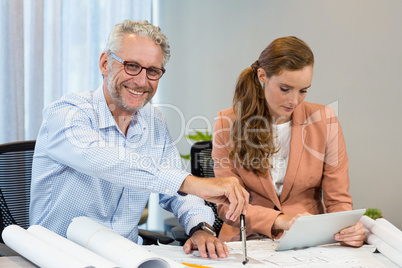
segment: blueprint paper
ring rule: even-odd
[[[225,267],[244,267],[249,268],[276,267],[296,267],[300,268],[315,267],[329,267],[334,268],[343,267],[350,268],[354,267],[365,268],[375,268],[388,267],[374,257],[375,246],[366,245],[360,248],[353,248],[339,245],[338,243],[329,245],[309,248],[301,250],[274,251],[278,243],[265,238],[265,240],[247,240],[247,247],[248,256],[259,263],[247,263],[245,267],[241,262],[239,257],[242,253],[241,242],[232,242],[226,243],[229,249],[231,255],[227,258],[215,260],[211,259],[202,259],[196,251],[187,255],[183,252],[181,247],[168,245],[154,246],[147,246],[152,251],[159,255],[167,256],[176,261],[181,262],[192,263],[216,268]]]
[[[375,220],[376,223],[381,225],[393,232],[396,234],[394,235],[402,235],[402,231],[400,230],[394,225],[390,222],[384,218],[380,218]]]
[[[383,240],[376,236],[376,235],[369,232],[366,232],[367,242],[370,244],[375,245],[378,251],[379,251],[388,258],[401,267],[402,267],[402,253],[395,248],[388,244]]]
[[[106,258],[122,267],[127,267],[156,268],[183,267],[183,265],[172,260],[158,255],[149,251],[143,246],[137,244],[116,233],[116,232],[109,228],[107,228],[87,217],[82,216],[73,219],[67,230],[67,238],[76,243]],[[164,255],[169,257],[169,254]]]
[[[400,249],[400,250],[402,254],[402,233],[400,234],[399,234],[391,229],[384,226],[380,224],[376,224],[371,227],[370,231],[374,234],[379,238],[388,244],[396,249]]]
[[[37,225],[31,225],[27,230],[31,233],[52,245],[53,246],[76,257],[77,258],[86,262],[97,268],[105,268],[118,267],[118,265],[114,263],[75,243],[49,230],[44,227]]]
[[[360,218],[359,222],[360,221],[367,230],[370,230],[372,226],[376,223],[376,221],[369,217],[365,215],[364,215]]]
[[[364,227],[366,230],[366,240],[368,244],[376,245],[378,250],[385,255],[390,255],[395,256],[395,253],[389,253],[395,250],[402,254],[402,232],[396,227],[391,223],[385,219],[380,219],[374,220],[366,216],[363,216],[360,221],[362,222]],[[382,241],[388,245],[382,245]],[[378,247],[379,243],[383,246]],[[388,246],[392,247],[394,249],[390,249]],[[371,239],[368,238],[371,237]]]
[[[5,244],[33,263],[41,267],[48,268],[61,267],[59,268],[82,267],[91,267],[90,264],[77,258],[65,251],[59,249],[55,247],[38,237],[24,229],[16,225],[9,225],[3,231],[2,236]]]

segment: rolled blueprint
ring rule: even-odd
[[[79,259],[83,260],[88,263],[95,267],[100,268],[105,268],[118,267],[118,265],[79,245],[39,225],[31,225],[27,230],[31,233],[52,245],[53,246],[65,252],[67,252]]]
[[[402,253],[402,233],[400,234],[399,234],[391,229],[386,227],[381,224],[376,223],[376,224],[371,227],[370,231],[383,241],[397,249]]]
[[[365,228],[365,229],[369,231],[388,244],[401,252],[402,252],[402,232],[396,227],[386,220],[382,219],[373,220],[367,216],[363,216],[360,220]]]
[[[375,222],[380,224],[396,234],[402,235],[402,231],[400,230],[394,225],[390,222],[384,218],[377,218]]]
[[[147,250],[143,247],[125,238],[114,231],[101,225],[88,217],[78,217],[73,219],[68,228],[67,233],[67,238],[76,243],[106,258],[122,267],[157,268],[182,267],[184,266],[180,264],[157,255]]]
[[[377,222],[371,218],[365,215],[364,215],[360,218],[359,222],[360,221],[366,229],[367,230],[371,230],[371,227]]]
[[[368,231],[367,233],[366,231],[366,237],[368,244],[375,245],[376,245],[377,250],[381,252],[382,254],[395,263],[399,266],[402,267],[402,253],[395,248],[388,244],[383,240],[378,237],[374,234]]]
[[[65,251],[59,249],[46,242],[28,231],[16,225],[9,225],[3,231],[2,236],[5,244],[24,257],[40,267],[46,268],[63,267],[69,268],[74,267],[93,267],[88,263],[77,258]]]

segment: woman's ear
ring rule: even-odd
[[[265,83],[267,80],[267,78],[265,70],[261,68],[258,68],[257,71],[257,76],[260,82],[264,84],[265,84]]]
[[[101,72],[103,76],[107,76],[109,70],[108,54],[107,52],[103,52],[100,57],[99,63],[99,67]]]

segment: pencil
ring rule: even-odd
[[[212,267],[199,265],[195,264],[183,263],[181,264],[185,265],[189,267],[202,268],[214,268]]]

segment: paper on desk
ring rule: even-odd
[[[16,225],[10,225],[3,230],[2,237],[6,245],[14,250],[24,257],[40,267],[47,267],[51,268],[56,267],[64,267],[68,268],[73,267],[91,267],[90,263],[75,257],[67,252],[55,247],[38,237],[24,229]]]
[[[184,267],[183,265],[172,260],[148,251],[144,246],[141,246],[125,238],[114,231],[101,225],[88,217],[78,217],[73,219],[68,228],[67,233],[68,239],[98,254],[123,267],[136,267],[153,268]]]
[[[400,251],[401,255],[402,253],[402,231],[401,231],[385,219],[380,219],[373,221],[375,222],[371,227],[369,230],[378,237],[382,240],[384,241],[391,246]]]
[[[399,266],[402,267],[402,232],[396,227],[391,223],[385,219],[381,219],[373,220],[367,216],[363,216],[360,220],[366,230],[366,239],[367,243],[376,246],[379,252],[380,252]]]
[[[401,252],[397,249],[393,247],[369,231],[367,231],[366,234],[366,238],[368,243],[372,245],[375,245],[378,250],[388,258],[401,267],[402,267],[402,252]]]
[[[79,245],[41,226],[37,225],[32,225],[27,229],[29,233],[31,233],[43,240],[47,242],[51,245],[65,252],[67,252],[77,258],[83,260],[88,263],[97,268],[107,268],[118,267],[118,265]]]
[[[347,267],[376,268],[387,267],[374,258],[372,253],[376,249],[372,246],[357,248],[345,247],[338,244],[309,248],[301,250],[292,250],[279,252],[275,250],[277,243],[270,240],[251,240],[247,242],[247,248],[248,256],[262,263],[263,264],[248,263],[245,267],[241,262],[243,258],[239,258],[242,251],[241,242],[231,242],[227,243],[230,253],[234,258],[230,258],[214,260],[197,257],[196,251],[188,255],[185,254],[181,247],[168,245],[156,246],[147,246],[153,252],[162,256],[166,256],[178,262],[184,262],[208,266],[216,268],[223,267],[244,267],[249,268],[256,267],[296,267],[300,268],[307,267]]]
[[[384,218],[379,218],[375,220],[375,222],[383,226],[393,232],[397,235],[402,235],[402,231],[399,229],[394,225],[390,222]]]
[[[247,241],[247,246],[251,256],[265,264],[265,267],[348,267],[359,267],[363,268],[386,267],[376,259],[371,255],[375,248],[371,246],[358,248],[356,248],[341,246],[338,243],[296,250],[279,251],[275,251],[278,241],[267,240],[251,241]],[[241,242],[232,242],[228,244],[230,252],[241,252]]]
[[[158,255],[163,256],[167,256],[171,259],[181,263],[189,263],[194,264],[211,267],[236,267],[237,264],[241,264],[243,261],[243,257],[242,253],[235,253],[231,254],[226,258],[210,259],[212,258],[202,258],[198,250],[195,250],[188,254],[186,254],[181,246],[167,245],[160,244],[159,246],[154,245],[146,246],[151,251]],[[252,258],[249,258],[249,262],[247,263],[247,267],[250,267],[250,264],[262,264],[262,263]]]

